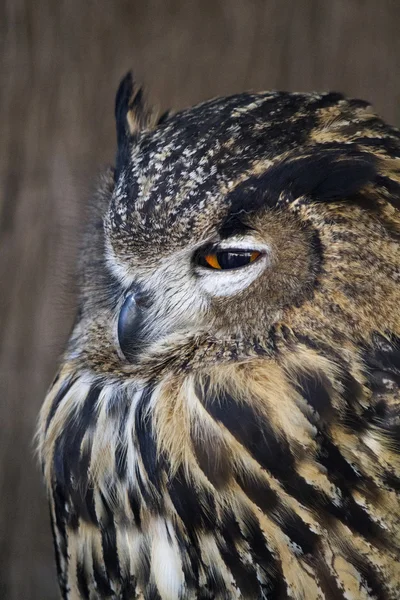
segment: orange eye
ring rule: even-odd
[[[233,251],[222,251],[212,254],[208,254],[202,257],[199,262],[202,266],[209,267],[213,269],[223,270],[236,269],[247,265],[253,262],[259,258],[261,254],[259,251],[247,251],[235,250]]]
[[[216,254],[209,254],[211,255],[206,255],[204,258],[207,264],[211,267],[215,269],[221,269],[221,267],[219,263],[218,258]]]
[[[261,253],[257,251],[254,251],[251,253],[250,262],[254,262],[261,254]]]

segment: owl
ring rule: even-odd
[[[39,419],[38,447],[49,499],[59,581],[63,599],[178,600],[398,600],[400,596],[400,133],[374,114],[367,103],[335,93],[245,93],[212,100],[192,108],[157,118],[130,74],[122,82],[116,97],[117,153],[115,167],[106,173],[91,209],[79,270],[79,309],[58,373],[46,397]]]

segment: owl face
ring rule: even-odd
[[[109,247],[108,264],[125,291],[120,301],[117,328],[118,347],[126,359],[133,362],[140,357],[140,352],[154,343],[165,341],[176,334],[188,337],[208,332],[220,339],[247,339],[259,335],[261,321],[267,330],[276,322],[284,309],[299,298],[311,295],[319,262],[312,231],[302,227],[298,219],[285,215],[283,211],[258,211],[254,214],[227,211],[226,216],[205,231],[197,231],[190,241],[182,240],[182,246],[169,251],[160,244],[160,253],[141,264],[141,253],[130,258],[118,256],[118,244],[115,251],[111,242]],[[290,238],[290,245],[284,242]]]
[[[269,346],[277,329],[299,330],[298,322],[326,331],[333,310],[350,312],[367,298],[359,285],[359,294],[347,286],[350,279],[368,280],[365,256],[379,264],[378,238],[383,223],[364,207],[371,200],[380,165],[376,156],[351,141],[377,122],[364,102],[344,100],[340,95],[274,93],[246,94],[211,101],[154,123],[128,77],[121,85],[116,104],[118,147],[116,170],[103,195],[103,207],[96,226],[97,244],[92,243],[85,258],[81,319],[75,338],[85,342],[85,360],[109,370],[129,369],[155,353],[168,353],[179,345],[204,346],[204,338],[232,351],[219,353],[217,360],[237,358],[239,344],[243,358],[250,348]],[[360,238],[367,242],[365,249],[360,249]],[[344,245],[342,230],[346,230],[347,240]],[[347,287],[339,283],[339,272]]]

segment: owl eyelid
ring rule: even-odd
[[[197,254],[204,256],[210,254],[226,253],[239,254],[250,254],[253,252],[257,252],[261,253],[263,251],[256,248],[247,248],[212,246],[213,247],[208,247]]]

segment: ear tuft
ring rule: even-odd
[[[156,116],[152,110],[147,107],[143,97],[143,92],[140,86],[134,81],[132,72],[128,72],[119,85],[115,103],[115,114],[118,136],[123,135],[128,135],[133,136],[143,130],[153,127],[157,120]]]
[[[115,113],[118,151],[117,158],[117,171],[121,167],[131,143],[132,139],[142,131],[151,129],[157,124],[157,114],[146,106],[143,96],[143,92],[141,88],[134,80],[132,72],[128,72],[121,82],[118,89],[115,102]]]

